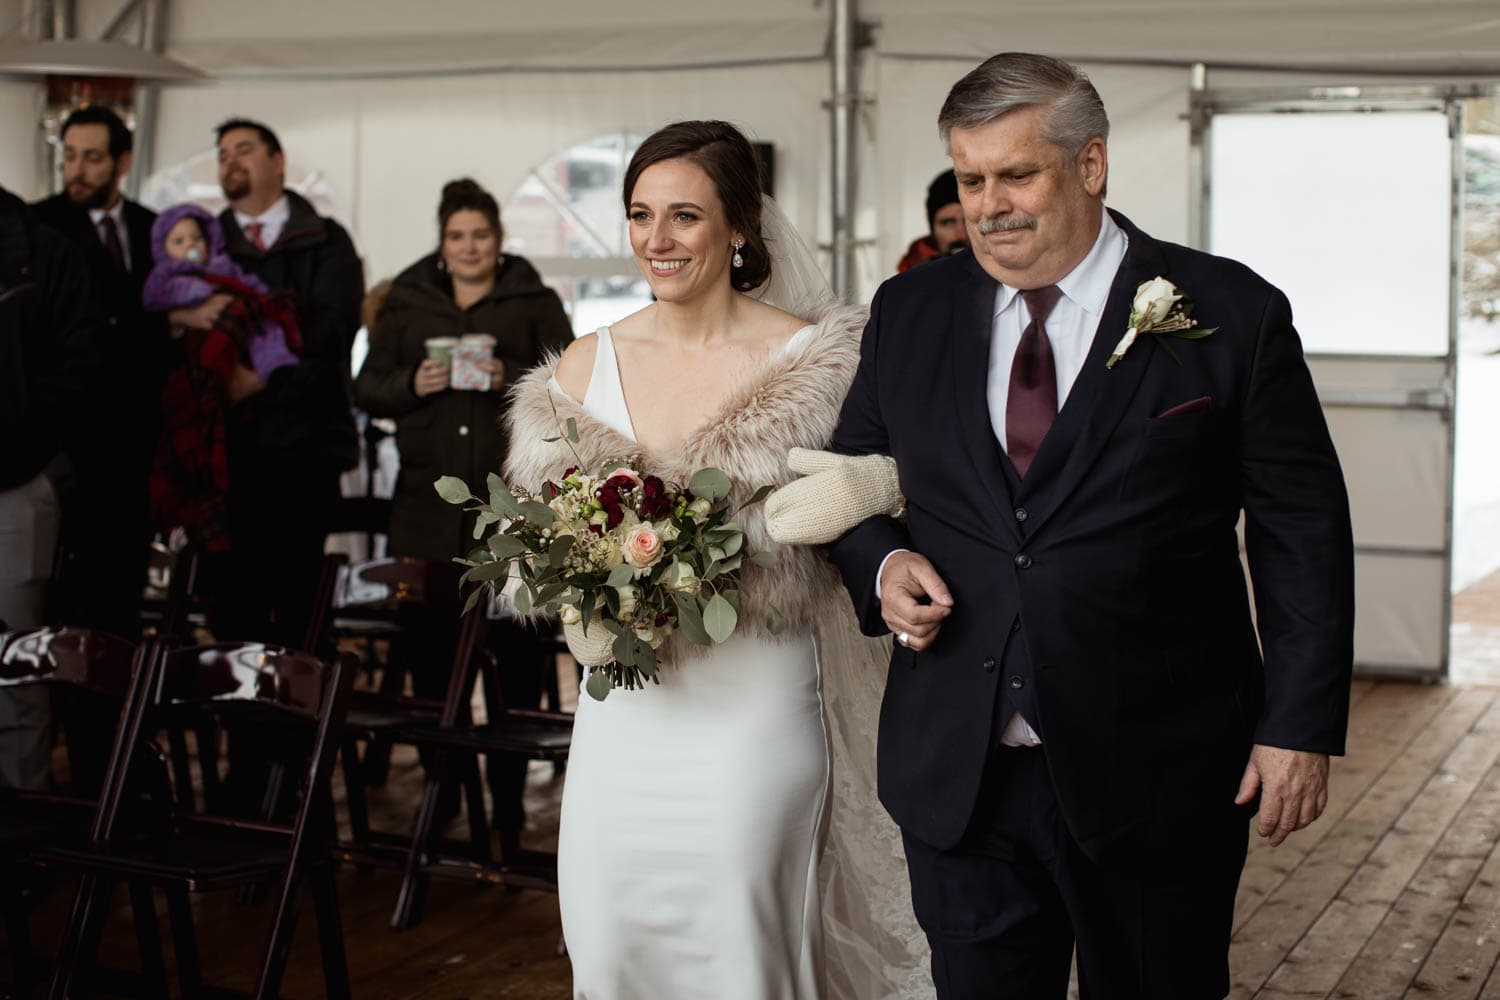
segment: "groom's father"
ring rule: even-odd
[[[904,831],[916,913],[930,940],[939,997],[1063,998],[1075,939],[1083,997],[1204,1000],[1228,993],[1227,944],[1252,811],[1259,802],[1258,831],[1276,845],[1325,807],[1328,755],[1343,752],[1352,654],[1353,564],[1348,504],[1340,471],[1284,296],[1243,265],[1156,240],[1105,207],[1108,120],[1096,90],[1075,67],[1045,56],[1006,53],[988,60],[953,86],[938,121],[952,158],[973,253],[936,261],[886,282],[874,300],[857,373],[834,442],[840,452],[893,454],[909,504],[906,522],[872,517],[832,549],[867,633],[897,633],[880,727],[880,797]],[[1241,514],[1256,603],[1253,619],[1235,529]]]

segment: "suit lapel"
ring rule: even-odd
[[[1106,368],[1108,357],[1128,326],[1131,306],[1139,283],[1167,272],[1166,261],[1155,241],[1132,225],[1123,215],[1110,213],[1128,236],[1129,246],[1116,276],[1085,362],[1052,428],[1048,432],[1015,500],[1035,515],[1026,534],[1034,536],[1087,474],[1125,412],[1157,350],[1153,337],[1140,337],[1127,355],[1111,369]]]
[[[952,353],[955,396],[959,413],[959,435],[973,464],[977,478],[995,506],[999,522],[1005,525],[1018,543],[1022,540],[1019,528],[1009,512],[1013,506],[1003,465],[1004,458],[991,424],[987,392],[995,297],[998,283],[974,261],[971,253],[965,263],[967,274],[956,296],[952,322],[954,343]]]

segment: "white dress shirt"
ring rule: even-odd
[[[249,237],[247,226],[253,222],[261,225],[260,238],[263,245],[268,249],[275,245],[289,218],[290,208],[287,198],[283,195],[264,212],[257,217],[235,211],[235,219],[241,230]]]
[[[1128,237],[1104,210],[1099,235],[1086,257],[1055,285],[1062,293],[1044,324],[1054,358],[1059,408],[1063,406],[1077,377],[1081,371],[1100,322],[1115,277],[1128,249]],[[1002,448],[1006,448],[1006,411],[1011,370],[1018,343],[1031,318],[1019,289],[1002,284],[997,289],[994,308],[987,385],[987,396],[991,425]],[[1035,746],[1041,743],[1040,737],[1017,711],[1008,722],[999,740],[1005,746]],[[876,595],[879,599],[879,579],[886,565],[884,560],[877,572]]]
[[[96,233],[103,244],[104,238],[102,222],[107,217],[113,220],[121,246],[126,271],[130,271],[132,266],[129,237],[123,213],[125,198],[119,197],[111,209],[89,208],[89,215]]]

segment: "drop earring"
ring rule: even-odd
[[[733,242],[734,253],[731,261],[733,268],[742,268],[744,265],[744,261],[740,252],[745,244],[744,238],[736,238]]]

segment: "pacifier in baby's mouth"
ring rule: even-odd
[[[202,261],[204,257],[204,253],[202,248],[197,246],[192,246],[187,249],[185,253],[185,259],[190,262],[197,263]]]

